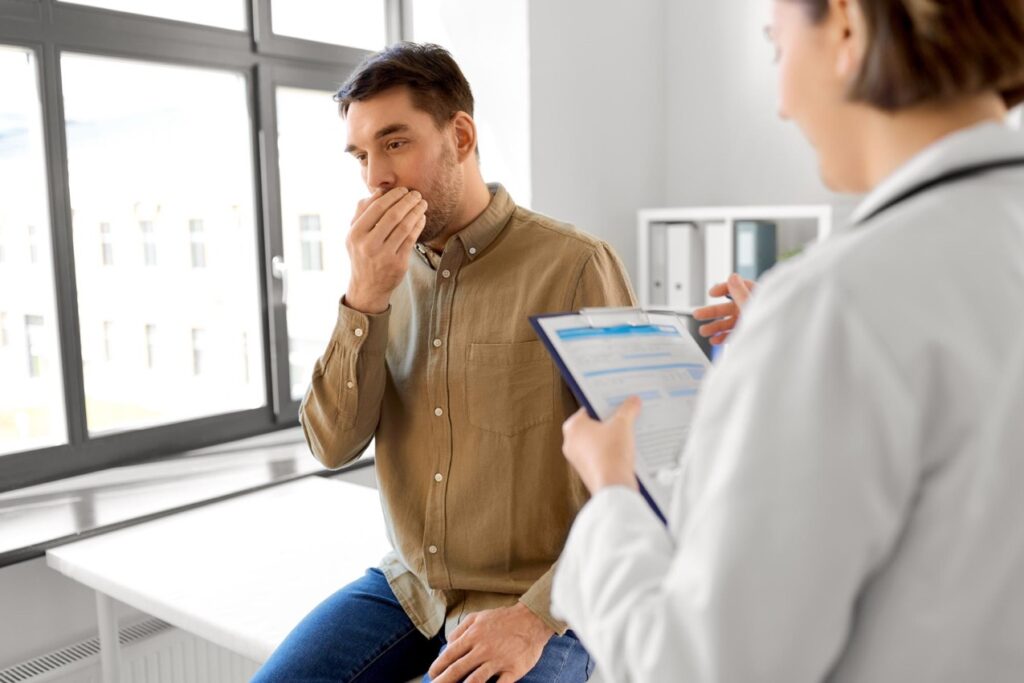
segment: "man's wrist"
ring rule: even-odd
[[[527,605],[520,600],[512,608],[519,611],[524,615],[531,617],[538,630],[550,635],[557,632],[549,625]]]
[[[343,297],[345,305],[359,312],[370,315],[376,315],[385,312],[389,305],[390,296],[366,296],[355,290],[350,289]]]

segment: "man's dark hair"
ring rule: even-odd
[[[461,70],[448,51],[438,45],[400,42],[368,57],[360,64],[334,96],[342,115],[346,116],[351,103],[367,100],[389,89],[403,86],[409,89],[415,107],[431,115],[439,129],[447,125],[458,112],[463,111],[472,116],[474,105],[471,89]]]

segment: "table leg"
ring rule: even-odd
[[[118,622],[115,601],[106,594],[96,591],[96,599],[102,678],[102,683],[119,683],[121,663]]]

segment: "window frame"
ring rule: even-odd
[[[283,281],[274,276],[273,257],[283,258],[279,169],[276,142],[275,88],[281,86],[333,90],[368,53],[364,50],[274,35],[270,31],[270,0],[237,0],[247,7],[247,29],[238,31],[67,3],[57,0],[0,0],[0,44],[34,52],[41,108],[53,271],[60,365],[67,443],[0,455],[0,492],[110,467],[146,461],[297,425],[299,401],[291,400]],[[255,238],[257,245],[258,296],[263,310],[261,324],[266,402],[262,407],[134,430],[90,435],[86,421],[81,332],[78,310],[60,60],[64,52],[235,72],[245,79],[250,125]],[[408,35],[401,0],[386,0],[386,34],[389,43]]]

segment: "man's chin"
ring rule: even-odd
[[[418,243],[423,244],[427,244],[435,241],[444,234],[447,226],[443,225],[427,225],[421,233],[417,240]]]

